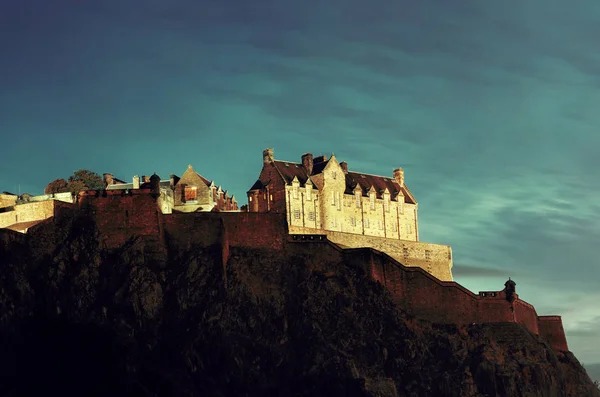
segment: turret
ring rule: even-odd
[[[160,194],[160,178],[155,172],[150,178],[150,185],[152,193],[153,196],[158,197]]]

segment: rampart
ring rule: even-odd
[[[53,199],[46,201],[34,202],[15,205],[11,211],[0,213],[0,228],[8,227],[14,224],[26,222],[40,221],[53,216],[56,203]]]
[[[312,228],[306,228],[294,226],[290,226],[289,231],[293,234],[326,234],[329,240],[343,247],[355,248],[362,247],[369,247],[386,253],[399,262],[406,266],[423,268],[440,280],[449,281],[453,280],[451,271],[452,265],[452,252],[450,246],[422,242],[392,239],[380,237],[334,231],[324,231]]]
[[[377,281],[390,291],[395,302],[399,307],[418,318],[436,323],[459,324],[512,322],[522,324],[533,333],[540,335],[556,350],[563,351],[568,349],[561,318],[557,316],[538,316],[533,306],[519,299],[517,294],[509,295],[506,289],[501,291],[487,291],[475,294],[456,282],[440,280],[421,267],[405,266],[391,256],[373,248],[361,248],[343,249],[332,241],[336,235],[298,234],[289,234],[285,215],[274,213],[224,213],[214,212],[161,214],[150,191],[138,190],[127,193],[123,191],[91,192],[81,195],[78,203],[81,210],[95,216],[102,244],[107,248],[117,248],[132,237],[143,237],[148,243],[156,245],[158,251],[169,248],[184,249],[195,246],[222,245],[223,263],[226,267],[230,247],[242,247],[266,249],[289,260],[301,256],[304,261],[342,263],[363,270],[367,276]],[[31,234],[36,235],[36,226]]]

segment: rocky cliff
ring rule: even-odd
[[[134,237],[119,249],[101,249],[100,236],[94,218],[81,214],[48,221],[26,236],[7,231],[0,232],[0,395],[157,396],[574,396],[600,396],[574,355],[554,352],[547,343],[516,324],[456,326],[437,326],[411,317],[395,308],[388,292],[356,266],[339,259],[318,254],[317,245],[304,244],[282,251],[233,247],[226,251],[221,244],[179,246],[165,239],[162,254],[157,256],[156,242]]]

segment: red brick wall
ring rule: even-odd
[[[558,351],[569,351],[561,317],[559,316],[540,316],[538,319],[540,334],[549,343],[552,348]]]
[[[268,194],[266,189],[260,191],[257,197],[250,193],[248,197],[253,197],[253,201],[258,197],[258,212],[272,212],[285,213],[286,209],[285,192],[285,186],[281,176],[278,172],[273,164],[269,163],[263,165],[259,179],[264,182],[270,182],[268,188]],[[254,201],[250,202],[249,199],[249,211],[254,211]],[[273,195],[273,200],[270,200],[270,195]]]

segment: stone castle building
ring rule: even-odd
[[[159,191],[159,205],[162,213],[167,214],[174,212],[197,212],[220,211],[239,211],[236,199],[220,186],[215,185],[214,181],[210,181],[196,172],[190,164],[181,178],[174,174],[170,174],[170,180],[161,180],[155,173],[152,177],[135,175],[131,184],[115,178],[112,174],[104,174],[106,190],[122,190],[155,189]],[[156,186],[152,186],[152,178],[157,178]]]
[[[331,241],[343,247],[371,247],[385,252],[407,266],[419,266],[442,281],[451,281],[452,253],[449,246],[419,242],[418,219],[418,203],[404,182],[404,171],[400,168],[393,171],[393,175],[388,177],[350,171],[346,162],[339,162],[334,154],[329,159],[325,156],[314,157],[310,152],[302,155],[300,162],[275,160],[273,149],[265,149],[263,153],[263,166],[258,179],[247,193],[249,212],[272,212],[286,214],[290,234],[326,234]]]

